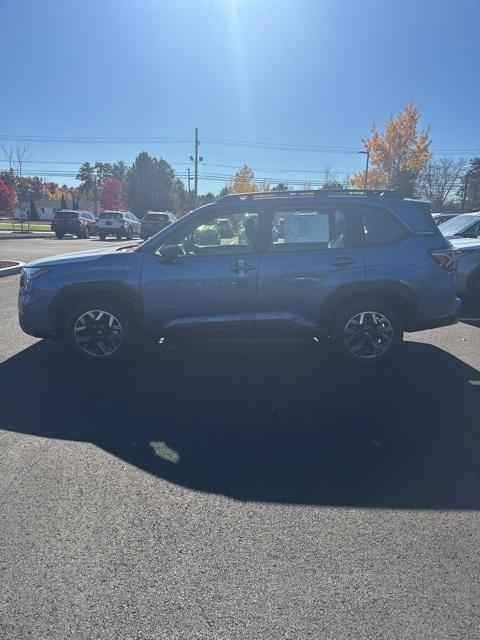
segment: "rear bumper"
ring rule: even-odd
[[[122,226],[118,225],[120,226],[98,226],[98,232],[102,234],[103,235],[107,235],[112,234],[114,235],[118,233],[125,233],[126,231],[126,227],[122,225]]]
[[[412,326],[408,327],[407,331],[412,332],[433,329],[452,325],[458,323],[458,315],[461,302],[458,296],[455,300],[453,312],[439,318],[427,319],[415,322]]]
[[[51,224],[51,230],[56,233],[63,234],[69,234],[76,235],[84,230],[82,226],[76,225],[55,225]]]

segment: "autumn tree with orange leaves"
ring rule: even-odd
[[[395,117],[391,117],[386,124],[384,133],[379,131],[373,123],[371,137],[362,140],[364,148],[370,152],[370,167],[368,172],[367,187],[374,189],[395,189],[403,196],[410,197],[414,195],[416,181],[420,172],[430,160],[431,155],[430,125],[427,126],[418,134],[418,126],[420,115],[417,107],[412,101]],[[358,188],[364,188],[365,173],[361,172],[354,175],[350,181],[351,186]]]

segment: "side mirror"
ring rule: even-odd
[[[176,262],[177,258],[183,256],[184,252],[181,246],[177,244],[170,244],[162,246],[159,250],[158,253],[162,262],[166,264],[172,264]]]

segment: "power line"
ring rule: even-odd
[[[152,137],[126,137],[106,136],[102,137],[80,136],[51,136],[0,134],[0,140],[8,142],[28,142],[67,143],[72,144],[76,143],[89,144],[180,144],[191,143],[192,139],[190,136]],[[295,151],[338,154],[350,154],[358,152],[359,145],[355,146],[329,146],[255,141],[209,138],[203,140],[203,144],[207,144],[243,148],[266,149],[288,151]],[[480,154],[480,149],[450,148],[441,148],[434,150],[434,155],[471,155]]]
[[[191,143],[191,137],[103,137],[59,136],[26,136],[20,135],[0,134],[0,140],[10,142],[37,142],[60,143],[116,144],[134,144],[143,143],[147,144],[154,143]]]

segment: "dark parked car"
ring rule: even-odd
[[[91,235],[97,235],[97,222],[93,213],[87,211],[77,210],[60,210],[55,215],[51,225],[51,229],[56,235],[57,239],[61,239],[67,234],[71,234],[80,238],[87,238]]]
[[[146,213],[141,222],[141,229],[140,234],[141,238],[145,240],[154,235],[169,225],[177,221],[176,216],[171,212],[156,212],[150,211]]]
[[[360,365],[384,361],[395,354],[406,332],[454,324],[459,306],[455,273],[458,254],[433,221],[429,203],[401,198],[394,193],[370,191],[320,191],[304,192],[231,194],[192,212],[140,245],[40,259],[27,265],[22,272],[19,295],[19,318],[23,331],[38,337],[64,338],[77,354],[94,362],[109,362],[135,349],[141,337],[300,337],[328,336],[337,355]],[[235,234],[228,243],[220,238],[217,220],[229,219]],[[272,232],[283,218],[283,236],[275,238]]]

